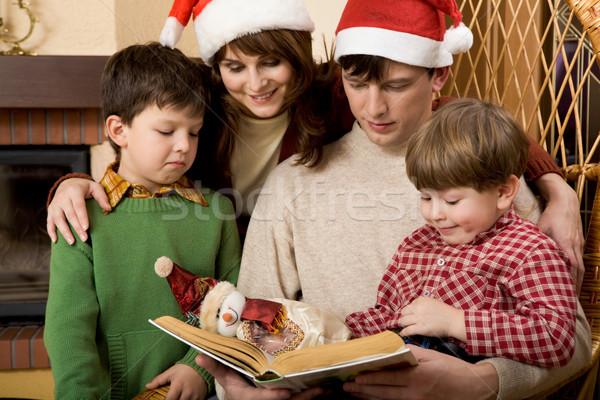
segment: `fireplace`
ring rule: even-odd
[[[48,191],[57,179],[69,172],[82,172],[89,173],[89,151],[87,146],[1,146],[0,151],[0,325],[32,323],[43,323],[48,290],[49,272],[50,240],[46,232],[46,211],[45,207]]]
[[[100,110],[100,77],[108,56],[37,56],[33,57],[0,57],[0,70],[2,74],[0,81],[0,370],[18,368],[47,368],[49,364],[42,338],[45,307],[48,292],[50,240],[46,233],[46,217],[45,204],[49,188],[61,176],[69,172],[88,172],[90,168],[90,146],[100,144],[105,140]]]

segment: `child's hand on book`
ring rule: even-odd
[[[417,298],[412,302],[401,310],[401,317],[397,320],[398,325],[403,327],[399,335],[407,337],[417,335],[429,336],[443,338],[452,337],[467,342],[464,315],[464,310],[455,308],[439,300],[429,297],[422,296]]]
[[[207,394],[208,388],[205,380],[196,370],[189,366],[184,364],[176,364],[157,376],[145,386],[149,389],[154,389],[164,385],[171,384],[165,400],[183,400],[204,399]]]

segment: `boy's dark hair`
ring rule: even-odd
[[[513,175],[520,177],[525,171],[528,156],[529,142],[523,130],[510,114],[500,106],[473,99],[457,99],[437,110],[408,140],[406,161],[407,175],[418,189],[427,188],[435,190],[443,190],[454,187],[470,187],[480,192],[504,183]]]
[[[339,58],[339,63],[343,70],[353,76],[362,78],[367,81],[381,82],[390,63],[395,61],[380,56],[370,55],[347,55]],[[430,77],[433,77],[434,68],[428,68],[427,71]]]
[[[190,112],[191,117],[203,116],[209,103],[208,68],[190,59],[177,49],[172,49],[163,46],[157,42],[151,42],[144,44],[138,44],[127,47],[112,55],[109,59],[104,69],[101,81],[101,104],[104,121],[111,115],[118,115],[125,125],[130,125],[135,117],[150,106],[155,105],[160,108],[171,107],[180,111],[186,109]],[[110,140],[111,145],[117,154],[117,159],[120,155],[120,147]]]

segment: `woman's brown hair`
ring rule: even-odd
[[[285,100],[282,110],[289,110],[290,120],[288,129],[294,129],[295,149],[299,154],[299,163],[311,165],[319,161],[326,128],[318,93],[326,83],[331,81],[336,66],[331,60],[318,67],[313,59],[312,46],[312,38],[310,32],[279,29],[260,32],[239,38],[229,43],[215,54],[213,72],[213,85],[214,101],[205,125],[212,132],[206,132],[207,135],[217,135],[213,143],[216,152],[214,162],[227,176],[231,176],[230,163],[235,147],[235,136],[239,126],[239,115],[248,111],[229,95],[221,79],[218,63],[224,58],[227,46],[233,51],[255,56],[269,55],[288,62],[294,72],[292,87]]]

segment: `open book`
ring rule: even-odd
[[[366,337],[342,342],[298,349],[282,354],[274,358],[253,345],[237,338],[227,337],[216,333],[212,333],[186,323],[170,316],[164,316],[150,322],[167,333],[251,379],[257,387],[285,388],[297,391],[312,387],[353,379],[358,373],[393,367],[403,367],[417,365],[417,361],[414,355],[397,334],[389,331]]]

